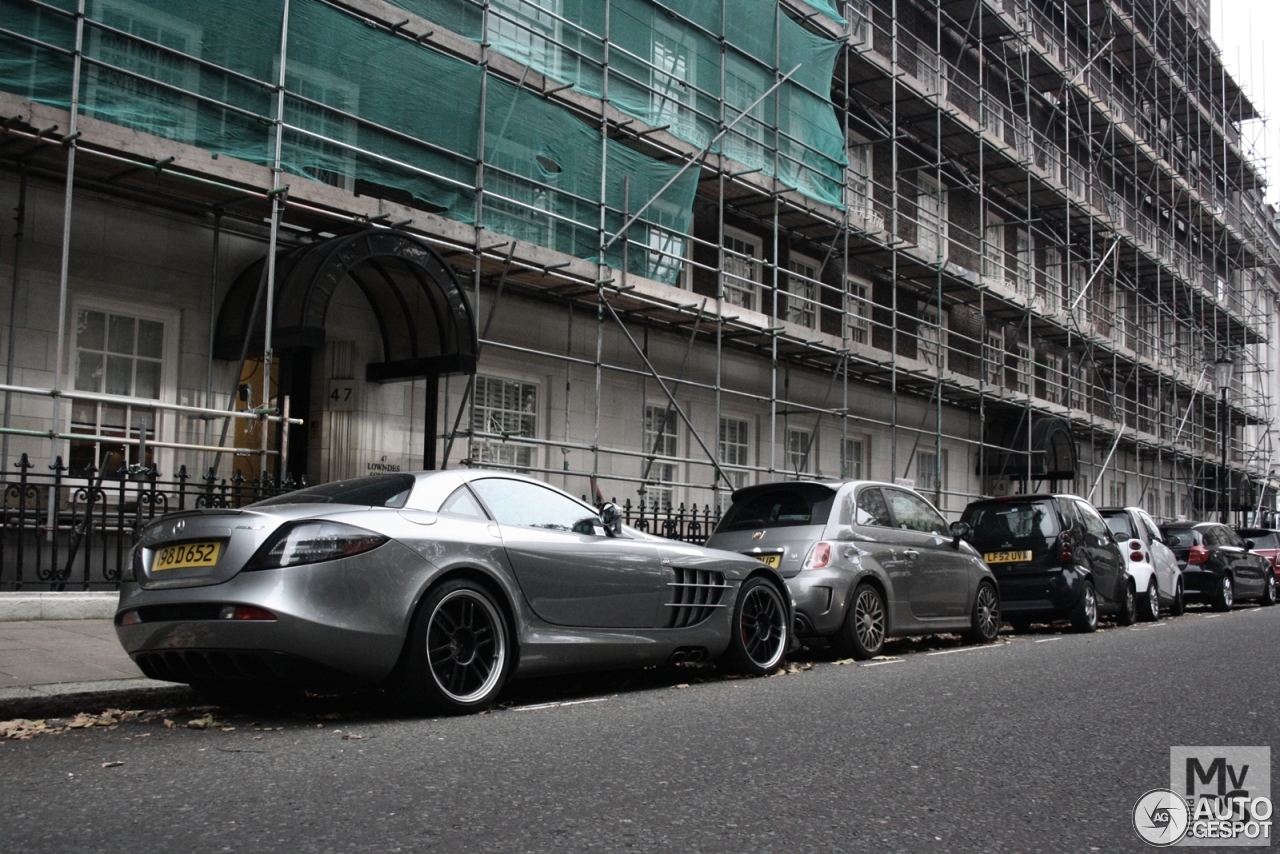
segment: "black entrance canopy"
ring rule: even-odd
[[[1063,419],[1049,416],[1032,418],[1025,410],[1018,418],[995,418],[987,431],[986,442],[988,446],[980,458],[978,474],[1005,477],[1015,480],[1033,479],[1038,480],[1074,480],[1078,468],[1076,444],[1068,422]],[[1028,442],[1027,425],[1031,420],[1031,432]]]
[[[409,234],[393,230],[373,229],[292,248],[277,254],[273,341],[273,349],[324,348],[326,316],[333,296],[342,280],[348,276],[369,302],[381,333],[382,361],[368,364],[365,378],[376,383],[475,372],[478,346],[472,309],[450,266],[428,244]],[[237,360],[248,336],[249,353],[263,352],[266,307],[253,308],[264,279],[266,258],[253,263],[236,279],[223,301],[218,317],[213,351],[215,358]]]

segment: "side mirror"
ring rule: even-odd
[[[1171,536],[1173,535],[1167,537],[1164,541],[1166,546],[1173,547],[1181,545],[1181,539],[1177,536]]]
[[[1125,542],[1130,538],[1126,532],[1123,536],[1115,531],[1110,531],[1110,537],[1112,541],[1118,544],[1121,544]]]
[[[622,519],[621,513],[617,505],[610,502],[603,505],[600,510],[600,517],[607,535],[611,537],[617,537],[621,535]]]
[[[971,527],[968,523],[961,521],[950,523],[949,530],[953,537],[952,547],[958,549],[962,539],[966,539],[971,535],[972,531]]]
[[[1251,551],[1255,548],[1256,544],[1254,540],[1250,539],[1245,540],[1245,548]]]

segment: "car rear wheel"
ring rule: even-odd
[[[1096,631],[1098,624],[1098,617],[1096,593],[1091,582],[1085,582],[1080,597],[1070,613],[1070,619],[1073,626],[1077,631],[1087,633]]]
[[[1170,607],[1170,615],[1174,617],[1179,617],[1185,614],[1185,595],[1181,581],[1178,581],[1175,591],[1174,597]]]
[[[1118,624],[1126,626],[1133,625],[1137,619],[1137,601],[1136,592],[1132,581],[1127,581],[1117,617]]]
[[[1274,571],[1268,566],[1268,576],[1264,586],[1263,593],[1260,602],[1261,605],[1266,606],[1274,605],[1277,600],[1277,589]]]
[[[777,587],[765,578],[756,576],[743,583],[734,609],[732,637],[724,659],[733,672],[765,676],[781,663],[787,651],[790,630],[786,605]]]
[[[1141,603],[1140,616],[1145,621],[1157,621],[1160,617],[1160,607],[1158,591],[1158,585],[1154,576],[1150,581],[1146,592]]]
[[[449,714],[460,714],[482,710],[490,705],[501,691],[511,667],[512,659],[507,625],[495,597],[483,586],[468,579],[454,579],[440,584],[429,592],[419,607],[410,631],[410,643],[400,683],[401,697],[416,711],[436,710]]]
[[[1234,601],[1234,595],[1233,582],[1230,575],[1224,574],[1221,578],[1214,592],[1211,605],[1214,611],[1227,611],[1232,608]]]
[[[881,653],[886,636],[887,618],[883,597],[875,587],[865,582],[857,586],[840,631],[839,645],[843,651],[855,658],[863,660],[872,658]]]
[[[1001,626],[1001,619],[998,595],[991,584],[984,582],[979,585],[974,604],[971,627],[966,638],[971,643],[983,644],[995,642]]]

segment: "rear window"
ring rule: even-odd
[[[827,524],[835,493],[830,489],[822,486],[797,484],[793,485],[783,485],[760,492],[754,492],[744,496],[743,500],[734,502],[717,528],[717,532],[724,532],[767,527],[788,527]]]
[[[1189,547],[1199,542],[1195,529],[1190,527],[1182,527],[1168,526],[1162,529],[1162,533],[1166,543],[1172,547]],[[1175,543],[1170,542],[1172,538],[1177,538],[1179,542]]]
[[[1280,536],[1274,532],[1262,530],[1257,531],[1249,530],[1242,530],[1239,535],[1248,540],[1253,540],[1255,549],[1280,549]]]
[[[1103,514],[1103,517],[1108,527],[1113,533],[1126,538],[1136,537],[1139,533],[1134,530],[1129,517],[1127,513],[1121,512],[1112,514]]]
[[[255,508],[292,504],[338,504],[377,507],[399,508],[404,506],[415,483],[415,476],[408,474],[387,474],[354,478],[306,488],[257,502],[249,506]]]
[[[975,544],[994,544],[1024,540],[1040,540],[1056,537],[1060,530],[1054,508],[1045,502],[1002,502],[968,507],[963,518],[972,528],[971,538]]]

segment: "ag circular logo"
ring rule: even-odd
[[[1138,835],[1149,844],[1160,847],[1169,846],[1183,838],[1188,828],[1189,814],[1185,801],[1171,790],[1161,788],[1149,791],[1138,800],[1133,811],[1133,826]]]

